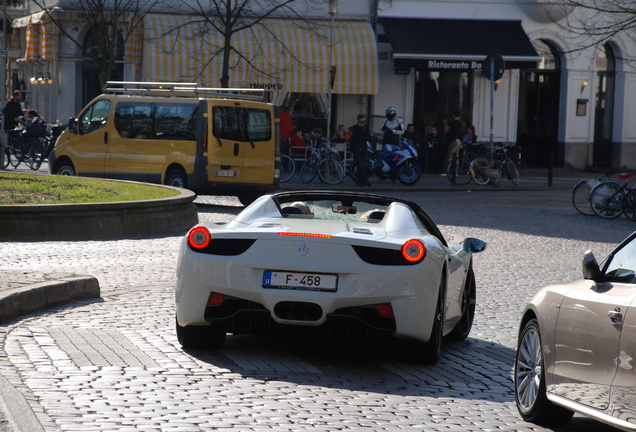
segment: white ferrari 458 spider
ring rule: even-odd
[[[268,334],[287,331],[318,332],[330,336],[345,336],[373,341],[397,340],[406,345],[411,360],[432,364],[439,360],[443,337],[455,340],[465,340],[471,329],[475,312],[476,287],[471,254],[484,251],[486,242],[470,237],[459,244],[449,244],[428,214],[416,203],[390,197],[354,192],[306,191],[302,192],[284,192],[260,197],[225,225],[195,225],[183,239],[178,258],[176,288],[176,332],[182,347],[221,347],[227,334]]]

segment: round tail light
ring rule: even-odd
[[[402,251],[402,255],[408,262],[413,263],[417,263],[423,260],[426,254],[426,248],[424,244],[419,240],[415,239],[411,239],[404,243],[401,250]]]
[[[210,244],[211,240],[211,235],[208,229],[202,226],[199,226],[194,228],[189,232],[188,237],[188,244],[194,249],[202,249],[206,247]]]

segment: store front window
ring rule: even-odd
[[[463,123],[472,123],[471,100],[473,81],[473,75],[468,71],[438,71],[421,69],[416,71],[415,98],[415,107],[414,112],[416,117],[414,121],[417,130],[424,134],[428,133],[431,127],[442,122],[445,116],[449,118],[451,113],[457,110],[461,113],[461,119]]]

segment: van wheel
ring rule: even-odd
[[[72,176],[76,176],[76,174],[73,165],[69,162],[63,162],[58,165],[57,165],[56,169],[55,174],[59,175]]]
[[[171,169],[168,173],[165,178],[164,184],[166,185],[183,188],[187,188],[187,181],[185,173],[180,169]]]

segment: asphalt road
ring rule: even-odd
[[[552,431],[521,420],[515,407],[511,375],[520,311],[536,289],[544,284],[580,278],[582,253],[591,248],[599,259],[636,227],[624,217],[609,221],[577,214],[571,204],[568,188],[543,191],[519,190],[493,192],[477,189],[449,193],[426,191],[392,193],[422,203],[447,236],[476,236],[489,242],[487,251],[474,257],[479,299],[473,331],[465,342],[445,345],[441,361],[433,367],[402,362],[389,351],[360,347],[330,346],[310,340],[300,343],[262,338],[228,337],[226,345],[218,351],[181,350],[175,335],[173,290],[179,237],[127,240],[72,242],[32,242],[0,244],[0,259],[5,270],[26,276],[92,275],[99,279],[103,298],[65,305],[12,321],[0,328],[0,372],[22,394],[46,431],[112,431],[116,430],[171,431],[221,430],[244,431],[284,430],[289,431]],[[223,222],[243,208],[234,198],[199,198],[201,221]],[[613,429],[576,415],[565,431],[608,431]]]

